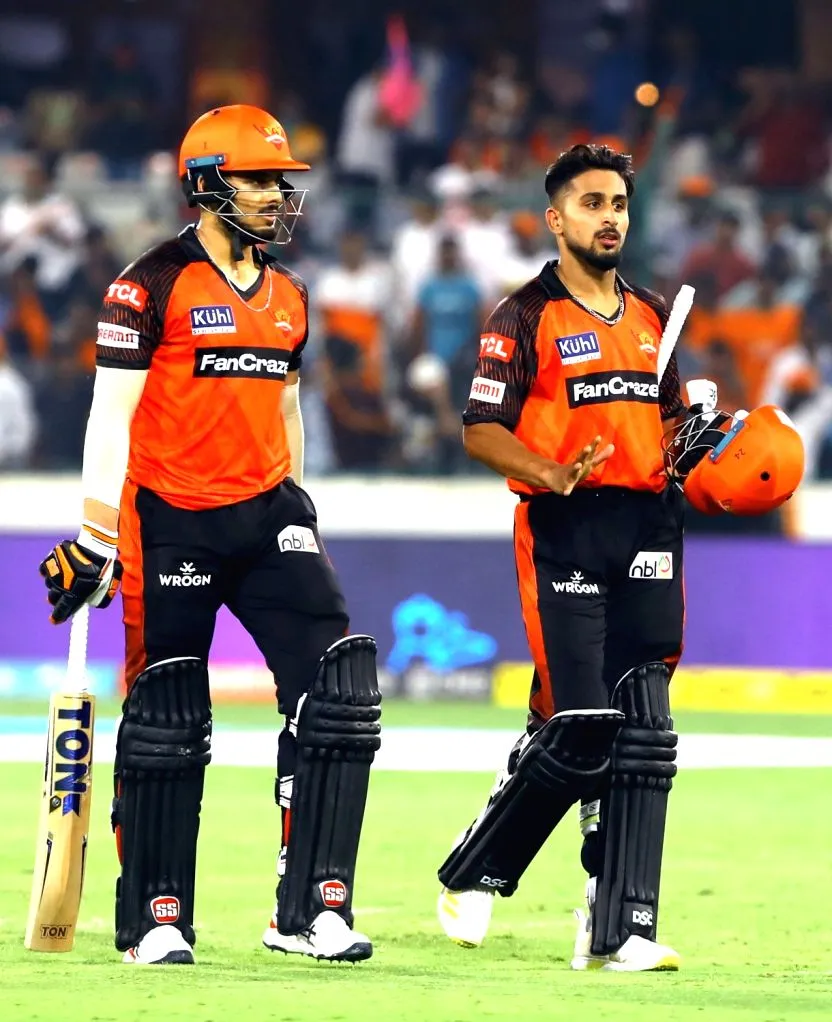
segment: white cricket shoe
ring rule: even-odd
[[[608,960],[601,967],[602,971],[630,972],[653,971],[678,971],[681,963],[681,957],[673,948],[656,943],[638,935],[631,935],[618,951],[610,955]]]
[[[272,916],[269,925],[263,935],[263,945],[273,951],[278,951],[288,954],[301,954],[318,960],[356,962],[368,959],[372,956],[373,946],[368,936],[350,928],[339,914],[327,910],[315,917],[308,929],[299,934],[287,935],[280,933],[277,927],[276,911]]]
[[[494,892],[479,888],[466,891],[452,891],[443,887],[438,898],[437,911],[440,923],[446,935],[460,947],[471,948],[481,946],[487,934],[494,904]]]
[[[619,950],[609,955],[594,955],[591,950],[592,937],[591,910],[595,895],[595,878],[590,878],[587,883],[586,894],[587,910],[577,908],[574,912],[578,925],[571,966],[572,970],[583,971],[596,970],[626,972],[655,971],[678,971],[682,959],[674,949],[632,934]]]
[[[169,924],[156,926],[141,938],[138,944],[125,952],[122,960],[124,964],[146,965],[195,964],[194,951],[177,927]]]

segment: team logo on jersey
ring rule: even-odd
[[[516,345],[516,340],[499,334],[482,334],[480,340],[480,358],[493,358],[507,363],[511,361]]]
[[[236,333],[237,331],[233,310],[230,305],[215,305],[209,306],[193,307],[189,310],[192,334],[197,335],[227,333]]]
[[[149,294],[143,287],[131,281],[119,278],[110,285],[104,298],[105,302],[125,305],[139,312],[144,312]]]
[[[284,308],[279,308],[273,312],[274,319],[276,328],[287,333],[291,331],[292,327],[291,317],[289,311]]]
[[[585,333],[556,338],[555,342],[563,365],[577,364],[602,358],[598,336],[593,330]]]
[[[97,345],[115,348],[138,349],[140,342],[140,332],[120,325],[98,322]]]
[[[475,377],[473,381],[469,399],[494,404],[501,404],[502,402],[506,386],[505,382],[497,381],[481,377]]]
[[[632,371],[600,372],[567,378],[566,383],[569,408],[575,408],[580,406],[621,401],[657,404],[659,400],[659,385],[655,373]]]
[[[194,377],[214,377],[285,380],[289,370],[290,352],[263,347],[242,348],[238,347],[218,347],[216,348],[196,348],[194,355]]]
[[[650,354],[655,354],[657,351],[655,340],[648,332],[644,331],[638,334],[638,339],[640,350]]]

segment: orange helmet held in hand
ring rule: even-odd
[[[712,515],[726,512],[743,516],[759,515],[776,509],[792,496],[803,478],[805,457],[802,439],[788,416],[778,406],[766,405],[749,412],[732,415],[724,412],[692,416],[670,433],[665,442],[665,460],[669,476],[683,491],[691,505],[703,513]]]
[[[292,158],[286,133],[279,121],[262,109],[250,105],[239,104],[215,108],[200,116],[188,130],[181,144],[179,156],[179,173],[189,206],[198,206],[216,213],[234,230],[256,242],[268,241],[279,244],[288,243],[301,210],[306,191],[293,188],[283,177],[283,171],[309,171],[309,165]],[[264,171],[279,172],[280,212],[276,217],[274,237],[264,237],[245,229],[240,223],[247,214],[235,203],[235,197],[248,191],[262,193],[263,187],[239,188],[229,183],[224,174],[249,174]]]

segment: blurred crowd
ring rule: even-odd
[[[401,22],[390,22],[384,59],[358,69],[331,128],[293,91],[277,91],[270,106],[287,128],[295,157],[311,161],[314,170],[292,184],[310,188],[295,241],[276,255],[310,284],[311,332],[302,388],[309,472],[471,473],[460,442],[460,413],[467,397],[483,319],[496,303],[558,255],[543,218],[545,166],[576,141],[601,141],[635,155],[637,188],[622,273],[671,297],[684,281],[696,287],[696,303],[679,349],[683,379],[706,376],[719,382],[722,408],[735,409],[775,401],[791,414],[806,439],[811,475],[832,479],[832,177],[828,99],[793,72],[752,69],[717,75],[704,59],[695,32],[671,25],[651,53],[635,44],[627,20],[606,9],[586,39],[585,68],[565,70],[552,61],[534,67],[506,49],[481,57],[463,53],[440,30],[407,35]],[[152,77],[128,44],[118,44],[103,74],[70,110],[53,98],[0,97],[0,251],[0,468],[75,469],[80,463],[93,371],[98,304],[107,285],[132,257],[188,222],[175,177],[174,139],[154,136]]]

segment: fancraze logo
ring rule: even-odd
[[[223,347],[219,348],[196,348],[193,375],[197,377],[218,377],[284,380],[288,373],[290,352],[263,347],[242,348],[238,347]]]
[[[657,404],[659,399],[659,385],[655,374],[646,372],[631,371],[591,373],[567,379],[566,383],[569,407],[573,408],[585,405],[624,401]]]

